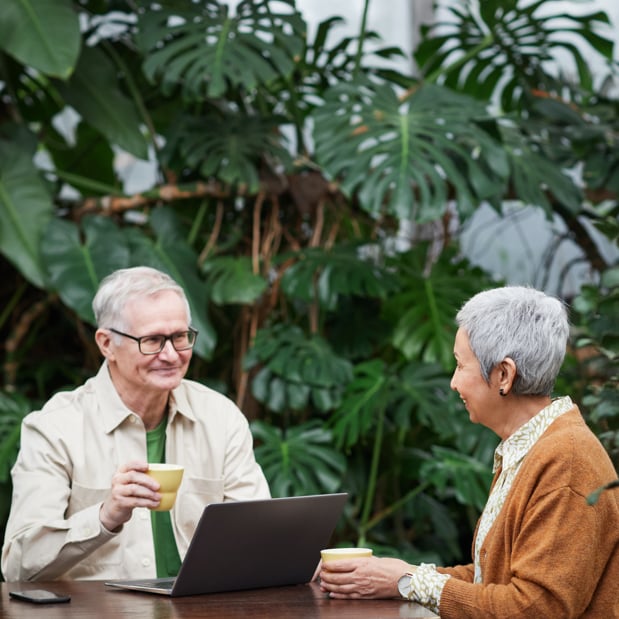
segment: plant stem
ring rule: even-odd
[[[10,316],[13,310],[26,290],[28,285],[27,281],[24,280],[19,287],[15,290],[10,299],[6,304],[0,316],[0,328],[4,325]]]
[[[364,0],[364,6],[360,31],[359,35],[358,46],[355,61],[355,65],[354,69],[353,78],[357,76],[361,66],[362,57],[363,53],[363,47],[366,35],[367,27],[367,19],[369,7],[370,0]]]
[[[420,484],[410,491],[405,495],[377,514],[370,520],[367,523],[365,531],[368,531],[375,526],[382,520],[396,511],[410,500],[430,486],[430,482],[427,481]]]
[[[378,418],[374,441],[370,472],[359,529],[359,536],[358,545],[363,547],[366,543],[366,534],[370,527],[368,525],[375,494],[380,456],[382,447],[382,440],[384,432],[384,427],[385,409],[381,407]]]

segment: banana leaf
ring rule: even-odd
[[[78,14],[74,11],[71,0],[2,0],[0,23],[0,48],[21,62],[35,70],[52,77],[66,79],[71,75],[78,59],[81,46],[81,37]]]
[[[50,193],[33,161],[33,153],[30,146],[31,138],[25,132],[17,132],[12,141],[0,140],[0,252],[17,267],[27,280],[42,289],[47,281],[39,247],[43,233],[48,222],[53,216],[54,210]]]

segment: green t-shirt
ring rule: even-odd
[[[169,511],[151,511],[151,519],[155,548],[156,565],[157,577],[175,577],[180,569],[181,561],[175,541]],[[165,462],[165,448],[167,417],[154,429],[147,432],[147,456],[149,462],[160,463]]]

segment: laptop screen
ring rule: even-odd
[[[105,584],[110,586],[148,591],[176,596],[306,583],[310,581],[319,562],[321,549],[328,546],[330,539],[343,510],[347,497],[346,493],[329,494],[208,504],[204,510],[171,591],[153,586],[152,578],[147,584],[136,581],[112,581]]]

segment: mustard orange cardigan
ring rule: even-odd
[[[586,425],[578,409],[574,407],[554,421],[526,456],[501,511],[483,543],[480,555],[484,583],[473,584],[473,564],[438,570],[451,575],[443,590],[440,606],[441,619],[585,619],[619,619],[619,490],[605,491],[594,506],[587,505],[586,497],[597,488],[617,478],[617,472],[600,442]]]

